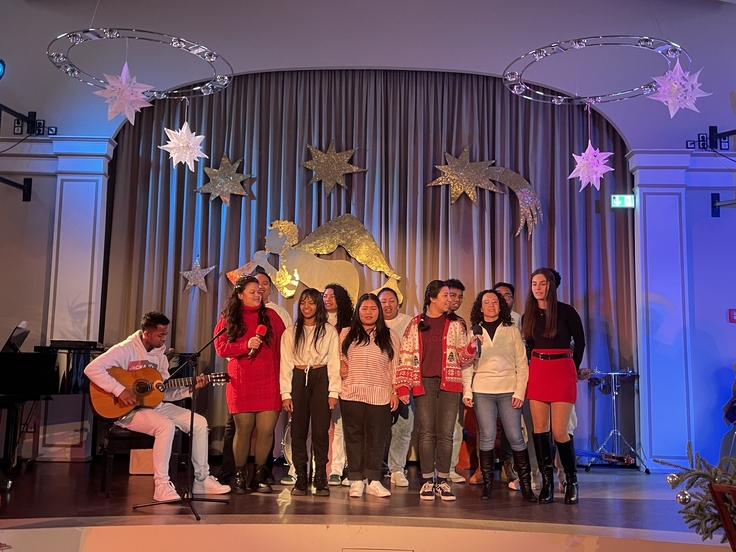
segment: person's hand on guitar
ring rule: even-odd
[[[194,387],[194,389],[199,389],[207,385],[207,381],[204,375],[205,374],[200,374],[196,376],[196,381]]]
[[[124,389],[117,398],[117,400],[121,405],[126,406],[135,406],[137,402],[135,397],[132,392],[127,389]]]

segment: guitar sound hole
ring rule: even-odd
[[[150,392],[150,382],[143,380],[137,380],[134,385],[135,395],[144,395]]]

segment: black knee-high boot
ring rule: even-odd
[[[565,504],[574,504],[578,503],[578,487],[576,465],[576,459],[573,439],[563,443],[557,443],[557,447],[566,477],[565,488]]]
[[[532,489],[531,480],[531,468],[529,455],[527,449],[520,451],[513,451],[514,462],[519,476],[521,493],[525,501],[537,502],[537,498]]]
[[[481,494],[481,499],[486,500],[490,499],[492,495],[492,491],[494,474],[494,450],[487,451],[479,450],[479,460],[480,468],[483,480],[483,488]]]
[[[551,451],[550,432],[543,433],[532,433],[535,449],[540,471],[542,476],[542,487],[538,499],[540,503],[552,503],[554,496],[553,463]]]

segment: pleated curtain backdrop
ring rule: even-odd
[[[282,218],[298,225],[301,239],[336,216],[349,212],[362,221],[402,279],[406,313],[413,314],[421,309],[424,287],[431,279],[457,277],[468,287],[460,314],[467,318],[475,294],[501,280],[516,285],[516,311],[522,311],[531,272],[544,265],[558,269],[563,279],[558,296],[578,309],[585,326],[588,345],[583,365],[606,372],[633,365],[635,340],[633,282],[633,215],[610,209],[610,193],[631,193],[632,179],[627,167],[625,143],[612,125],[595,111],[592,115],[591,138],[594,147],[615,153],[609,162],[615,170],[603,179],[600,192],[590,187],[579,193],[580,182],[566,179],[575,166],[572,154],[584,152],[588,139],[587,115],[582,107],[547,105],[518,98],[505,88],[500,78],[467,74],[382,70],[328,70],[249,74],[236,77],[225,91],[189,101],[162,100],[138,114],[135,126],[127,124],[117,133],[111,184],[109,255],[103,342],[113,344],[136,330],[142,312],[156,308],[172,318],[171,347],[191,352],[207,341],[232,287],[224,273],[246,263],[263,245],[269,223]],[[445,151],[457,157],[469,145],[471,162],[488,160],[521,174],[538,193],[544,214],[531,239],[514,235],[520,218],[515,193],[501,185],[504,194],[478,189],[477,207],[464,195],[451,205],[449,186],[425,187],[442,173],[435,166],[445,164]],[[355,148],[351,163],[367,171],[345,176],[347,186],[326,193],[322,181],[307,186],[314,173],[299,164],[312,158],[306,145],[325,151],[332,140],[338,152]],[[193,191],[209,181],[202,167],[219,167],[223,152],[232,160],[245,159],[237,171],[255,176],[244,183],[251,197],[231,196],[230,206]],[[157,147],[168,141],[163,128],[179,129],[183,123],[187,121],[194,132],[205,135],[203,150],[210,157],[199,161],[193,174],[181,164],[173,168],[168,154]],[[202,266],[217,266],[207,279],[208,294],[194,288],[183,293],[186,281],[178,272],[189,269],[199,254]],[[386,278],[356,263],[364,292],[379,287]],[[214,366],[214,353],[210,351],[201,360]],[[291,312],[294,300],[277,299]],[[331,258],[348,258],[340,249]],[[215,368],[226,369],[221,359]]]

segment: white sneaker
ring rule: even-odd
[[[341,480],[341,486],[351,486],[351,482],[347,477]]]
[[[433,481],[426,481],[423,485],[420,491],[420,500],[435,500],[435,485]]]
[[[226,494],[231,491],[231,486],[220,484],[214,476],[210,475],[203,480],[195,479],[192,490],[192,494],[204,494],[213,495]]]
[[[350,485],[349,496],[355,498],[360,498],[363,494],[365,486],[364,482],[361,480],[351,481]]]
[[[369,494],[380,497],[387,497],[391,496],[391,492],[384,487],[379,480],[372,480],[366,487],[366,492]],[[351,488],[351,497],[352,495],[352,486]]]
[[[181,500],[181,496],[177,492],[172,482],[168,480],[167,482],[155,485],[155,489],[153,497],[153,501],[160,502]]]
[[[399,471],[391,473],[391,483],[399,487],[409,487],[409,482],[405,475],[403,471]]]
[[[452,469],[449,474],[448,479],[450,481],[454,483],[466,483],[466,478],[456,472],[456,470]]]

